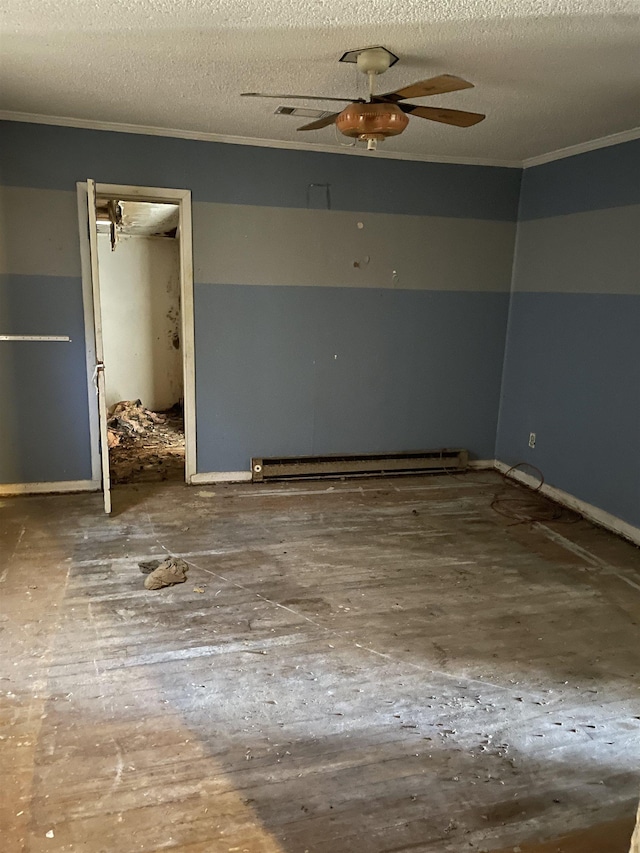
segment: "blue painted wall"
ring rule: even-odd
[[[542,470],[547,482],[640,527],[640,141],[634,141],[527,169],[523,178],[496,456],[509,465],[526,460]],[[537,433],[536,448],[528,449],[529,432]]]
[[[196,371],[199,431],[212,438],[198,448],[199,467],[207,471],[247,469],[247,448],[257,456],[280,455],[284,446],[289,454],[364,452],[443,447],[466,447],[482,458],[493,458],[499,389],[509,294],[338,288],[197,285],[196,290]]]
[[[198,471],[248,470],[250,455],[390,450],[462,444],[478,457],[497,457],[510,464],[526,460],[543,469],[547,482],[640,526],[640,251],[637,237],[640,212],[640,142],[627,143],[525,170],[522,184],[519,170],[417,163],[219,144],[14,123],[0,124],[0,211],[6,218],[0,234],[0,333],[71,334],[73,344],[0,344],[0,482],[87,479],[91,476],[75,185],[90,176],[101,182],[191,188],[194,199]],[[273,258],[252,250],[257,233],[211,251],[218,205],[254,206],[265,210],[252,221],[273,224],[275,211],[313,208],[313,224],[307,235],[275,235]],[[373,258],[369,278],[334,272],[356,245],[348,227],[335,243],[337,211],[354,211],[366,216],[367,234],[385,233],[380,258]],[[422,216],[425,240],[398,284],[388,280],[386,268],[408,255],[400,238],[402,218],[420,233]],[[489,238],[501,257],[489,275],[480,263],[477,280],[452,252],[437,252],[442,239],[470,258]],[[307,262],[326,246],[335,256],[321,268]],[[506,229],[519,221],[512,279],[512,246]],[[421,277],[421,250],[438,258]],[[27,223],[24,211],[38,211],[39,223]],[[309,184],[330,184],[329,206],[325,194]],[[537,433],[536,449],[526,446],[531,430]],[[273,271],[289,270],[284,287]],[[232,262],[240,247],[244,253],[242,266]]]
[[[0,460],[2,464],[2,482],[14,483],[90,479],[91,470],[84,328],[81,278],[59,276],[54,284],[48,276],[0,275],[0,334],[17,335],[69,335],[70,343],[44,342],[0,342]]]
[[[521,172],[513,169],[415,162],[218,143],[0,121],[0,185],[73,191],[76,182],[92,177],[98,182],[191,189],[195,201],[305,208],[309,206],[309,184],[330,184],[331,209],[403,214],[431,215],[516,221]],[[318,194],[313,194],[312,207],[321,203]]]
[[[408,449],[463,444],[476,456],[493,457],[520,178],[519,170],[421,163],[200,142],[7,122],[0,125],[0,207],[4,187],[6,221],[3,281],[6,296],[0,316],[0,334],[10,328],[21,334],[25,307],[55,293],[39,334],[53,327],[81,342],[80,264],[73,196],[76,182],[91,177],[99,182],[190,188],[194,199],[194,261],[196,269],[197,468],[200,472],[248,470],[251,454]],[[0,410],[0,482],[90,478],[86,373],[81,348],[51,351],[31,345],[0,344],[5,367],[3,399],[12,402]],[[293,242],[278,234],[278,261],[271,269],[287,267],[287,257],[301,260],[320,244],[347,257],[357,231],[336,235],[335,222],[339,211],[357,211],[384,235],[370,268],[379,278],[369,281],[365,270],[354,287],[352,266],[340,281],[313,273],[285,288],[263,276],[264,255],[249,239],[243,252],[250,261],[247,280],[224,281],[217,262],[233,267],[234,247],[222,245],[211,260],[204,259],[215,223],[215,204],[263,208],[265,226],[275,210],[314,208],[314,226]],[[409,275],[397,284],[390,272],[408,258],[398,224],[384,230],[383,217],[406,219],[420,233],[419,217],[424,217],[424,242],[436,256],[442,239],[456,251],[443,252],[424,274],[415,258]],[[478,263],[478,276],[458,276],[460,252],[486,252],[486,234],[497,234],[493,255],[501,255],[498,266]],[[16,224],[15,208],[40,211],[43,220],[36,229],[27,217]],[[44,417],[38,394],[46,375],[50,411]],[[73,323],[63,309],[71,279]],[[330,184],[328,206],[325,194],[309,185]],[[26,390],[15,392],[16,381]]]

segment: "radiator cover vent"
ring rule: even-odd
[[[374,476],[404,475],[426,473],[439,473],[451,470],[460,471],[468,468],[468,451],[461,449],[446,449],[441,450],[359,454],[343,454],[289,457],[252,458],[252,482],[261,482],[272,480],[285,480],[319,478],[334,478]]]

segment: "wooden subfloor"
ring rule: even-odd
[[[99,494],[0,499],[0,691],[0,846],[3,851],[102,853],[171,850],[199,853],[448,853],[520,850],[525,853],[626,853],[640,786],[640,551],[579,519],[517,524],[491,510],[492,495],[504,488],[499,476],[485,471],[468,476],[208,487],[169,483],[119,487],[114,494],[115,517],[101,515]],[[158,591],[145,591],[137,562],[171,553],[191,564],[188,583]]]

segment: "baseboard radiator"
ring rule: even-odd
[[[316,456],[252,458],[252,482],[320,478],[334,478],[420,474],[425,473],[440,473],[451,470],[462,471],[468,467],[468,451],[460,449],[441,449],[443,450],[387,453],[355,454],[343,454]]]

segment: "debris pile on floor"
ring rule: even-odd
[[[147,409],[142,404],[140,399],[135,401],[121,401],[112,406],[109,411],[108,427],[115,446],[119,443],[121,436],[142,434],[154,424],[165,423],[166,415],[156,413]]]
[[[175,584],[184,583],[187,579],[187,575],[189,567],[185,561],[179,558],[174,557],[170,557],[162,561],[155,560],[138,563],[141,572],[147,575],[144,582],[145,589],[154,590]]]
[[[113,483],[145,482],[172,479],[182,479],[184,475],[184,424],[181,404],[177,404],[165,412],[157,413],[144,407],[140,400],[118,402],[109,409],[107,426],[110,457],[111,478]]]

